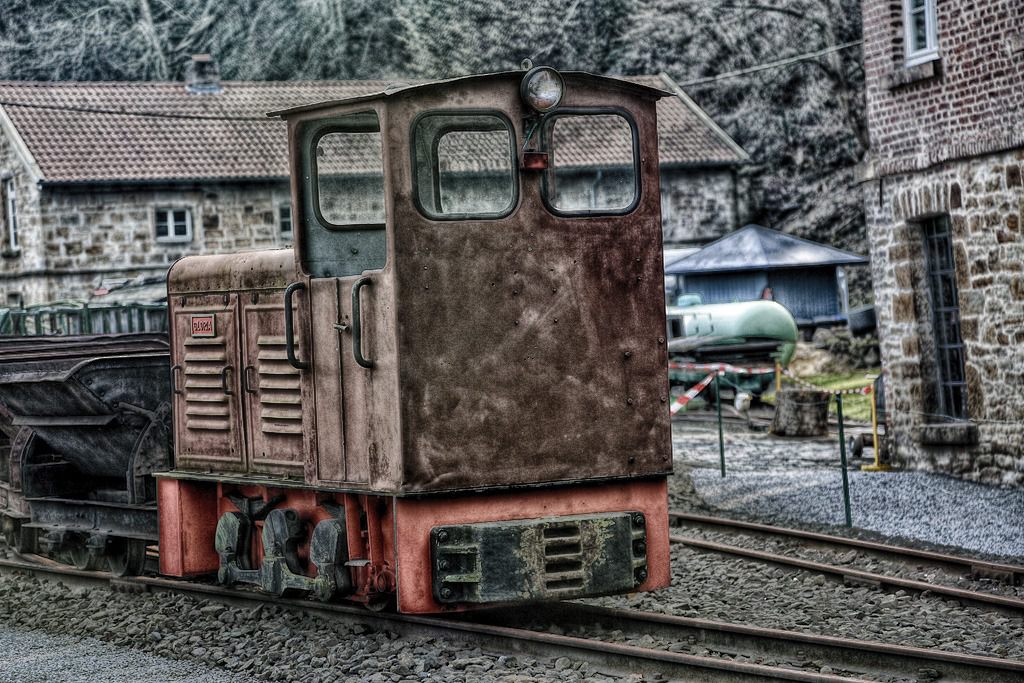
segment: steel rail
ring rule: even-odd
[[[553,622],[567,631],[573,628],[592,629],[596,626],[634,631],[668,640],[687,643],[732,656],[741,655],[759,659],[786,659],[792,667],[811,660],[825,663],[837,670],[888,679],[894,676],[916,680],[923,670],[933,670],[941,680],[986,683],[1018,682],[1024,679],[1024,662],[1008,659],[790,631],[655,613],[595,606],[578,603],[557,603],[545,607],[542,618]],[[489,610],[467,614],[464,618],[477,622],[485,620],[509,624],[535,624],[541,616],[534,610]]]
[[[856,675],[897,675],[916,676],[923,670],[935,671],[945,680],[1000,683],[1024,679],[1024,662],[1004,659],[841,638],[574,603],[558,603],[545,606],[544,617],[554,614],[563,630],[568,622],[584,628],[603,623],[665,638],[699,643],[702,647],[729,656],[746,655],[752,658],[792,659],[782,667],[740,662],[718,656],[706,657],[536,631],[527,627],[513,627],[509,624],[526,622],[539,616],[535,608],[471,611],[447,618],[370,612],[361,607],[277,598],[262,593],[234,590],[212,585],[154,577],[118,579],[105,573],[78,570],[47,560],[45,564],[0,559],[0,572],[20,571],[73,584],[106,587],[123,591],[184,593],[246,608],[254,603],[278,605],[329,618],[340,618],[376,629],[383,625],[407,636],[430,635],[497,649],[548,657],[568,656],[613,669],[677,675],[699,673],[707,680],[734,680],[857,681]],[[807,660],[820,660],[855,677],[827,675],[798,668]]]
[[[1024,612],[1024,600],[987,593],[972,591],[916,580],[897,577],[783,555],[670,534],[670,542],[682,544],[695,549],[736,556],[772,564],[791,567],[837,577],[846,582],[883,588],[900,588],[918,592],[927,592],[953,598],[990,609],[995,608],[1016,614]]]
[[[988,561],[945,553],[888,544],[865,540],[764,524],[670,510],[670,519],[703,528],[727,528],[753,532],[758,534],[791,537],[823,546],[836,546],[856,549],[902,561],[922,560],[931,564],[968,571],[973,576],[998,579],[1011,584],[1024,583],[1024,566]]]
[[[23,572],[36,576],[79,585],[104,586],[128,592],[167,592],[190,595],[225,604],[250,607],[254,604],[279,606],[326,618],[339,619],[377,629],[384,627],[406,637],[433,637],[468,643],[498,652],[512,652],[547,658],[568,657],[622,673],[659,673],[670,678],[734,682],[761,681],[817,681],[825,683],[861,683],[864,679],[797,670],[784,667],[739,662],[721,657],[699,656],[499,625],[479,623],[466,619],[373,612],[361,607],[278,598],[266,594],[157,577],[114,578],[104,573],[0,559],[0,573]]]
[[[722,421],[727,424],[739,426],[755,426],[758,432],[771,425],[771,418],[760,415],[753,415],[746,417],[736,414],[727,414],[723,412]],[[713,411],[707,414],[696,412],[685,413],[681,411],[670,418],[673,423],[681,426],[687,424],[705,424],[712,425],[717,424],[717,418]],[[723,410],[730,407],[723,405]]]

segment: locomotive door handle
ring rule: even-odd
[[[257,389],[252,388],[253,386],[249,379],[249,372],[256,369],[252,364],[244,366],[242,374],[242,384],[243,390],[254,395],[258,393]]]
[[[372,279],[369,277],[363,277],[356,281],[352,287],[352,322],[351,326],[352,332],[353,354],[355,362],[360,366],[367,369],[371,369],[375,366],[373,361],[364,357],[362,353],[361,343],[362,337],[360,294],[361,289],[372,284]]]
[[[221,383],[224,394],[230,395],[234,393],[231,389],[229,381],[230,374],[233,370],[232,366],[225,366],[221,372]]]
[[[177,380],[178,373],[183,369],[181,365],[176,364],[171,366],[171,381],[172,389],[173,393],[180,395],[184,393],[183,390],[178,387]]]
[[[288,285],[284,292],[285,336],[286,355],[288,361],[291,366],[297,369],[302,370],[308,369],[309,365],[308,361],[301,361],[295,356],[294,330],[292,306],[292,295],[297,290],[306,290],[306,285],[302,282],[296,282]]]

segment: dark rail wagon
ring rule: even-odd
[[[24,338],[11,337],[0,340],[0,429],[8,441],[0,456],[0,491],[6,536],[14,547],[27,550],[35,547],[53,553],[67,552],[81,569],[97,567],[104,558],[117,574],[141,570],[147,543],[158,541],[154,471],[167,469],[171,463],[168,346],[165,334]]]

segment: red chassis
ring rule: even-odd
[[[332,517],[343,521],[347,549],[345,566],[352,582],[346,599],[371,604],[397,596],[397,608],[402,613],[430,613],[467,608],[465,604],[443,604],[437,598],[431,549],[432,530],[445,526],[600,515],[611,513],[641,513],[645,522],[646,567],[635,590],[646,591],[668,586],[670,575],[666,480],[662,478],[451,496],[400,497],[273,487],[262,485],[164,477],[159,479],[160,571],[167,576],[186,577],[218,573],[221,563],[215,543],[219,521],[225,513],[238,512],[239,497],[258,503],[273,500],[273,508],[294,510],[307,531]],[[318,573],[310,561],[310,530],[294,549],[305,575]],[[255,521],[248,565],[256,567],[263,561],[264,550],[258,540],[264,522]]]

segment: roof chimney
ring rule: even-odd
[[[218,65],[210,54],[196,54],[192,56],[191,61],[186,71],[186,89],[189,93],[198,94],[216,94],[222,92]]]

